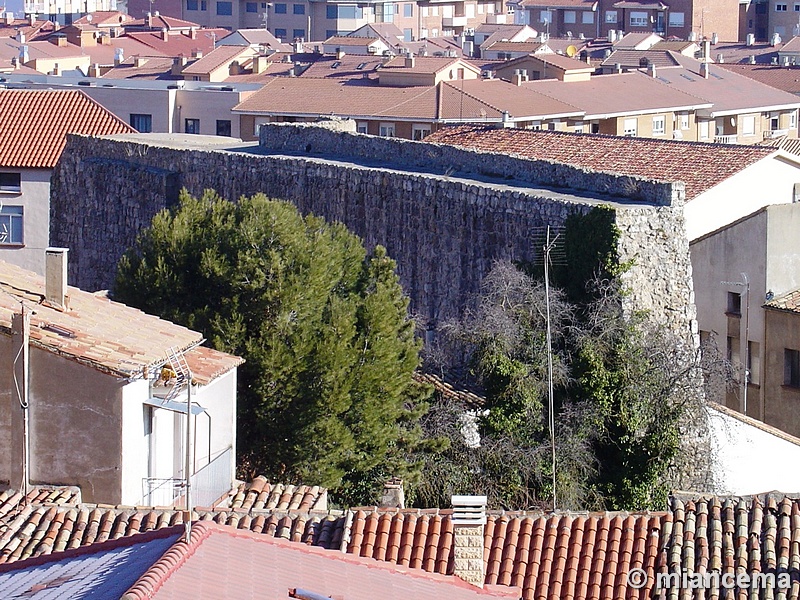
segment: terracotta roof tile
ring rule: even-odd
[[[784,295],[769,301],[764,306],[768,308],[791,312],[800,313],[800,289],[798,290],[794,290]]]
[[[686,197],[689,201],[750,165],[773,154],[774,149],[755,146],[711,144],[640,138],[515,129],[498,129],[476,125],[443,128],[425,139],[430,142],[446,143],[487,152],[514,154],[537,160],[550,160],[599,171],[639,176],[654,180],[683,181],[686,185]],[[702,171],[695,168],[696,164],[704,164]]]
[[[0,124],[0,166],[15,168],[54,168],[66,143],[66,134],[73,133],[92,135],[107,135],[135,132],[132,128],[81,91],[47,90],[0,90],[0,113],[2,117]]]

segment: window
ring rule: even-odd
[[[405,42],[409,42],[413,41],[413,30],[410,28],[404,28],[403,31],[403,39]]]
[[[633,11],[630,14],[630,27],[647,27],[649,22],[648,16],[647,12]]]
[[[798,3],[794,4],[794,11],[796,12],[800,12],[800,4],[796,4]]]
[[[688,130],[690,121],[689,119],[689,115],[688,113],[684,113],[679,115],[680,129],[683,130]]]
[[[800,351],[792,349],[785,349],[784,354],[785,359],[784,370],[784,385],[794,387],[800,387]]]
[[[617,23],[617,11],[615,10],[609,10],[605,11],[605,23],[613,23],[613,24]]]
[[[231,122],[230,120],[216,120],[216,135],[229,137],[232,135]]]
[[[787,12],[787,4],[776,4],[775,7],[776,12]]]
[[[277,3],[275,4],[274,5],[274,13],[277,14],[287,14],[287,4],[283,3]],[[335,11],[335,6],[331,7],[330,5],[328,8],[334,8]]]
[[[381,122],[379,130],[379,135],[383,137],[395,137],[395,123],[385,123]]]
[[[293,38],[297,39],[301,38],[305,38],[305,29],[293,29]]]
[[[770,130],[775,131],[779,129],[780,127],[780,123],[779,116],[777,115],[771,115],[769,121],[770,126]]]
[[[232,1],[218,1],[216,4],[216,14],[219,16],[232,16]]]
[[[576,23],[576,12],[574,11],[564,11],[564,23],[567,24],[572,24]]]
[[[756,385],[760,385],[760,369],[761,365],[760,348],[760,344],[757,342],[748,341],[748,346],[747,369],[748,382]]]
[[[247,13],[257,13],[258,11],[258,3],[256,2],[246,2],[245,8]]]
[[[412,139],[418,141],[423,139],[428,136],[431,132],[431,128],[429,124],[412,124]]]
[[[670,27],[684,27],[684,12],[669,12],[669,18],[668,23]]]
[[[207,11],[207,0],[201,0],[201,11]]]
[[[709,139],[709,121],[698,121],[698,136],[700,140]]]
[[[633,118],[624,120],[623,129],[623,136],[637,136],[637,119]]]
[[[298,15],[305,15],[306,13],[306,8],[304,4],[293,4],[293,14]]]
[[[357,133],[366,134],[368,133],[368,123],[363,121],[359,121],[358,123],[357,121]]]
[[[5,245],[23,245],[23,207],[19,206],[3,206],[0,210],[0,244]]]
[[[741,294],[734,292],[727,292],[727,303],[726,314],[736,316],[741,316]]]
[[[385,3],[375,5],[375,14],[376,22],[384,22],[389,23],[393,22],[394,12],[394,4],[390,3]],[[342,13],[343,9],[348,9],[348,16],[344,18],[361,18],[361,9],[355,6],[350,6],[348,7],[344,6],[339,9],[340,18],[343,17]]]
[[[740,344],[738,336],[735,338],[727,335],[726,348],[726,356],[728,361],[733,365],[741,365],[740,358],[740,353],[739,348]]]
[[[286,39],[287,35],[287,30],[284,28],[276,28],[275,31],[275,35],[276,37],[282,39],[280,40]],[[336,32],[335,31],[326,37],[330,37],[336,34]]]
[[[413,17],[413,7],[414,5],[410,3],[405,3],[403,6],[403,15],[405,18],[409,18]]]
[[[652,131],[653,135],[665,135],[665,116],[655,116],[653,118]]]
[[[582,122],[578,122],[574,123],[573,128],[574,133],[584,133],[584,123]]]
[[[200,119],[191,119],[187,118],[185,121],[185,133],[194,134],[200,134]]]
[[[199,7],[198,2],[198,0],[187,0],[186,6],[188,11],[197,11]]]
[[[755,116],[751,115],[747,116],[742,116],[742,135],[755,135]]]
[[[582,23],[585,24],[593,24],[594,22],[594,13],[589,11],[584,11],[582,14]]]
[[[18,193],[21,192],[21,173],[0,173],[0,192],[14,192]]]
[[[552,12],[548,10],[542,10],[540,13],[540,22],[543,23],[552,23]]]
[[[152,132],[152,115],[148,114],[131,114],[129,124],[140,133],[148,133]]]

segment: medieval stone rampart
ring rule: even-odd
[[[439,145],[337,132],[310,126],[264,125],[261,147],[223,149],[193,136],[183,137],[186,149],[154,136],[99,139],[72,135],[52,178],[51,213],[51,245],[70,247],[70,282],[89,291],[112,287],[116,261],[157,211],[175,203],[182,186],[195,196],[210,188],[232,200],[259,192],[295,203],[301,210],[343,222],[364,239],[368,247],[381,243],[397,261],[401,281],[420,320],[431,327],[459,313],[496,258],[535,260],[539,250],[534,241],[544,225],[559,226],[573,210],[584,213],[600,203],[614,206],[620,231],[620,260],[634,262],[626,275],[632,307],[650,309],[654,317],[687,333],[694,317],[688,245],[683,224],[684,185],[594,172],[549,162],[477,152]]]

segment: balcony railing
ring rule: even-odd
[[[230,490],[234,477],[232,455],[233,451],[230,446],[209,463],[200,469],[191,477],[192,497],[194,506],[203,507],[210,507],[216,501]],[[178,478],[143,478],[143,495],[141,504],[155,506],[166,506],[185,507],[185,480]]]
[[[466,16],[455,16],[451,17],[442,17],[442,28],[461,27],[466,27],[468,23],[468,20]]]
[[[736,144],[738,140],[738,136],[735,134],[730,135],[716,135],[714,138],[714,143],[725,144]]]
[[[782,137],[787,135],[789,130],[787,129],[777,129],[773,130],[768,130],[763,132],[763,138],[764,140],[777,138]]]

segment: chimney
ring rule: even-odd
[[[522,70],[516,68],[512,77],[512,83],[517,86],[521,86],[521,83],[525,80],[524,77]]]
[[[700,74],[703,78],[708,79],[709,77],[709,63],[703,61],[700,65]]]
[[[724,56],[722,53],[718,53],[717,58],[717,63],[724,63]]]
[[[514,128],[515,124],[511,121],[509,111],[502,111],[501,115],[501,128]]]
[[[452,521],[453,525],[454,569],[453,574],[472,585],[482,588],[485,580],[484,543],[484,527],[487,521],[486,514],[487,496],[460,496],[454,495],[451,500],[453,508]]]
[[[657,75],[656,70],[656,65],[652,63],[651,62],[648,66],[648,73],[652,78],[656,78]]]
[[[5,12],[3,15],[3,22],[4,22],[6,26],[12,26],[15,20],[13,12]]]
[[[56,42],[55,42],[58,47],[66,47],[68,42],[67,37],[64,35],[56,35],[55,38]]]
[[[415,64],[415,56],[410,53],[406,55],[404,64],[405,68],[414,68]]]
[[[706,41],[703,41],[703,58],[705,61],[709,61],[711,57],[710,56],[710,43],[708,40],[704,40]]]
[[[45,299],[53,307],[63,310],[68,310],[68,305],[67,284],[68,248],[47,247],[46,251],[45,272]]]
[[[146,15],[146,23],[148,28],[152,28],[152,14],[151,12],[147,12]]]
[[[189,34],[190,39],[197,39],[197,29],[195,28],[191,28]]]
[[[266,56],[258,55],[252,58],[252,70],[253,74],[258,74],[262,73],[268,68],[269,62]]]
[[[755,55],[750,55],[748,58],[748,64],[756,64],[756,59]]]
[[[712,45],[716,45],[718,42],[718,34],[716,33],[712,33],[711,42]]]
[[[60,76],[61,74],[60,68],[58,63],[54,63],[54,65],[53,69],[51,73],[54,76]]]
[[[114,66],[117,67],[123,62],[124,58],[124,52],[123,48],[115,48],[114,57]]]
[[[335,54],[337,60],[340,60],[344,58],[345,54],[345,52],[339,48],[337,48]]]
[[[751,33],[746,35],[746,46],[749,47],[753,46],[755,43],[755,35]]]
[[[614,68],[614,72],[618,74],[622,73],[623,70],[621,64],[619,63],[615,63]]]
[[[98,63],[94,63],[90,68],[90,69],[89,73],[91,77],[99,78],[101,75],[100,65]]]
[[[176,76],[180,75],[183,69],[186,65],[188,61],[187,61],[186,57],[182,56],[177,57],[173,58],[173,63],[171,69],[171,75]]]
[[[37,17],[36,13],[31,13],[29,16],[29,24],[31,27],[35,24]]]
[[[381,508],[395,508],[404,509],[405,507],[403,485],[402,479],[393,477],[385,483],[380,505]]]
[[[160,38],[165,41],[169,41],[169,34],[167,28],[162,28],[160,32]]]
[[[199,49],[194,49],[192,52],[192,58],[195,59],[199,59],[203,57],[203,52]]]
[[[26,41],[26,37],[23,31],[18,31],[16,38],[16,39],[20,44],[24,44]]]
[[[16,69],[15,70],[18,68],[18,61],[17,57],[12,57],[10,61],[12,69]]]
[[[21,45],[19,51],[19,60],[20,64],[24,65],[25,63],[29,62],[29,49],[27,45]]]

